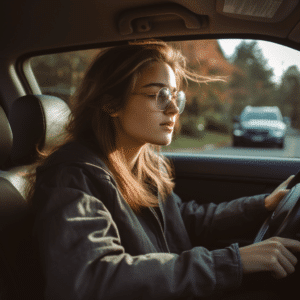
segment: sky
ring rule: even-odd
[[[268,61],[269,67],[273,68],[274,75],[273,80],[278,83],[280,83],[280,78],[282,74],[288,67],[293,65],[297,65],[300,71],[300,52],[285,46],[279,45],[271,42],[263,41],[258,41],[258,45],[262,50],[263,55]],[[241,40],[230,39],[225,40],[218,40],[221,47],[224,53],[227,58],[233,54],[236,47],[240,44]]]

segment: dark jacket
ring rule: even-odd
[[[265,195],[241,198],[228,203],[199,205],[194,200],[184,204],[173,192],[165,202],[160,201],[158,209],[143,209],[142,215],[136,215],[125,201],[119,192],[116,183],[104,163],[88,148],[77,142],[72,142],[64,146],[52,155],[48,162],[37,170],[36,188],[33,203],[37,213],[34,234],[38,242],[39,251],[46,282],[46,299],[86,299],[114,300],[119,299],[190,299],[206,296],[239,287],[242,279],[242,269],[237,242],[223,249],[210,251],[199,245],[205,245],[211,238],[218,239],[224,235],[233,239],[238,228],[246,228],[258,220],[262,222],[268,214],[264,206]]]

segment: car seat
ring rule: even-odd
[[[0,299],[43,299],[43,278],[41,269],[38,262],[38,253],[31,236],[34,219],[34,215],[26,200],[26,191],[27,175],[37,157],[37,149],[41,150],[52,146],[63,137],[64,129],[69,117],[70,111],[66,103],[57,97],[44,95],[29,95],[16,99],[11,108],[8,121],[3,111],[0,108],[0,131],[1,135],[0,152],[0,164],[8,160],[10,168],[0,171],[0,232],[1,236],[0,243]]]
[[[0,107],[0,132],[1,136],[0,149],[0,200],[0,233],[1,237],[0,242],[0,299],[16,299],[16,291],[18,287],[11,268],[8,261],[5,249],[7,244],[11,243],[13,239],[11,236],[6,234],[7,233],[6,229],[9,228],[11,229],[11,225],[20,217],[21,219],[22,212],[25,207],[24,201],[17,191],[6,178],[1,176],[6,174],[3,170],[11,152],[13,141],[12,131],[5,113],[2,107]]]
[[[2,107],[0,107],[0,135],[1,139],[0,156],[0,169],[2,169],[9,156],[11,152],[13,140],[12,131],[5,113]]]

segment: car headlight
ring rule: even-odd
[[[239,129],[235,129],[237,130],[234,130],[233,134],[236,136],[242,136],[244,133],[244,131]]]
[[[282,137],[284,135],[284,131],[282,130],[273,130],[272,133],[273,136],[278,137]]]

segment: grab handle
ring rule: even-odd
[[[191,29],[198,29],[202,27],[202,23],[201,18],[186,8],[180,5],[174,3],[172,4],[168,4],[142,7],[126,11],[122,14],[121,14],[118,25],[119,25],[119,31],[121,35],[125,35],[132,34],[134,30],[133,31],[132,21],[136,19],[152,17],[166,15],[175,15],[179,17],[184,21],[186,28]],[[148,26],[144,26],[138,31],[149,31],[151,28],[148,23]]]

